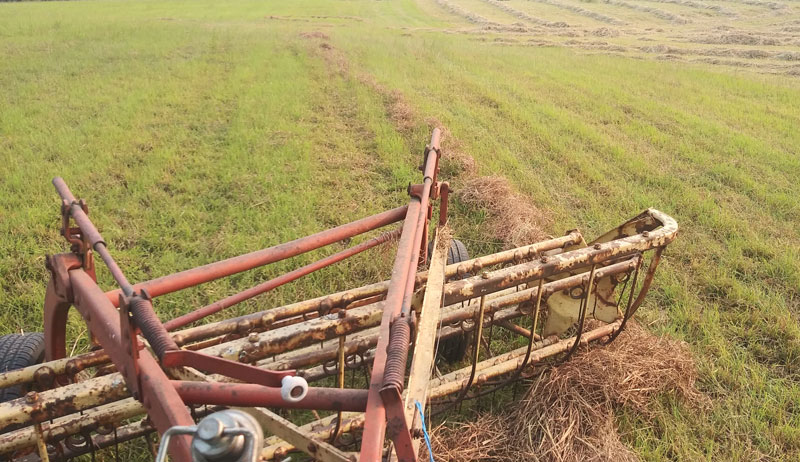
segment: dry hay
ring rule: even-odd
[[[442,171],[442,177],[453,179],[461,175],[469,177],[475,174],[477,167],[476,163],[473,157],[464,151],[462,145],[442,123],[435,118],[428,118],[426,121],[430,129],[437,128],[441,129],[441,144],[443,153],[440,160]]]
[[[328,35],[323,32],[319,31],[312,31],[310,32],[304,32],[299,35],[302,37],[308,39],[314,39],[329,40],[330,38]]]
[[[407,133],[411,131],[415,125],[414,112],[411,106],[407,101],[402,93],[398,90],[382,93],[386,101],[386,106],[389,118],[399,132]]]
[[[524,12],[520,11],[497,0],[482,0],[494,6],[519,19],[522,19],[535,24],[548,27],[568,27],[566,23],[562,22],[553,22],[532,16]]]
[[[499,239],[510,247],[516,247],[544,240],[547,236],[544,230],[550,222],[549,218],[531,203],[530,199],[518,193],[514,192],[507,179],[499,176],[482,176],[468,179],[458,190],[458,198],[465,204],[486,210],[489,215],[488,225],[490,229],[490,234]]]
[[[749,33],[725,33],[727,34],[707,35],[696,37],[690,40],[692,42],[710,44],[727,44],[750,45],[772,46],[781,45],[781,41],[777,38],[773,37]]]
[[[503,454],[506,452],[503,447],[510,440],[510,436],[507,432],[507,415],[481,414],[475,420],[448,426],[442,424],[432,430],[430,436],[435,460],[441,462],[468,462],[499,461],[504,460]],[[429,460],[427,449],[423,444],[423,450],[419,461]]]
[[[669,21],[678,24],[686,24],[691,21],[659,9],[647,6],[616,0],[600,0],[603,2],[609,4],[644,12],[649,13],[661,19]]]
[[[530,0],[532,1],[547,4],[559,8],[571,11],[579,15],[585,16],[606,23],[616,25],[627,25],[624,21],[592,11],[587,10],[575,5],[567,4],[554,0]]]
[[[691,408],[699,410],[708,407],[708,398],[696,389],[697,372],[686,343],[657,337],[632,322],[614,343],[607,346],[595,346],[587,351],[576,354],[570,361],[539,374],[525,397],[507,413],[491,416],[480,416],[469,423],[448,427],[441,426],[434,429],[432,437],[434,453],[440,461],[478,461],[516,462],[523,460],[548,462],[597,461],[638,461],[639,457],[624,445],[620,438],[614,418],[615,411],[624,410],[637,414],[643,421],[653,421],[656,412],[652,403],[661,396],[674,396]]]
[[[436,0],[436,2],[440,7],[453,14],[461,17],[467,20],[468,22],[479,25],[491,25],[498,26],[498,24],[470,11],[464,9],[457,5],[451,3],[446,0]]]
[[[318,30],[303,32],[299,34],[300,37],[318,45],[320,53],[326,64],[329,71],[343,76],[349,72],[349,63],[346,57],[328,41],[330,38],[328,34]]]
[[[402,92],[398,90],[391,90],[377,81],[373,76],[364,73],[360,73],[356,76],[361,83],[370,87],[381,96],[388,118],[399,133],[409,134],[415,126],[415,116],[413,108],[407,101]]]

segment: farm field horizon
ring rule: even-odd
[[[454,187],[449,224],[475,257],[535,236],[557,235],[577,227],[590,239],[651,207],[676,217],[681,234],[665,253],[653,288],[636,318],[651,333],[686,342],[698,369],[698,389],[708,398],[708,408],[696,409],[666,394],[651,402],[647,417],[621,405],[614,413],[622,443],[643,460],[800,460],[800,133],[800,2],[793,0],[353,0],[138,2],[98,1],[0,3],[0,300],[0,333],[40,331],[47,276],[43,257],[67,250],[61,235],[59,202],[50,180],[59,175],[90,205],[90,215],[131,280],[140,281],[280,243],[403,204],[433,127],[444,131],[441,177]],[[388,278],[393,252],[379,252],[331,267],[229,310],[225,318]],[[158,301],[157,312],[164,321],[327,254],[315,252]],[[503,183],[534,212],[527,235],[502,235],[491,210],[458,194],[486,177]],[[75,352],[86,351],[85,326],[75,314],[68,333]],[[101,287],[113,288],[110,276],[99,274]]]

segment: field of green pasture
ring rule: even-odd
[[[504,176],[518,193],[547,216],[539,225],[552,235],[577,226],[588,236],[596,235],[651,206],[675,216],[683,231],[668,252],[640,318],[654,332],[688,342],[698,364],[701,390],[713,400],[708,412],[693,411],[667,397],[653,404],[657,419],[645,423],[622,409],[619,422],[625,443],[647,460],[797,460],[800,456],[800,125],[800,80],[792,76],[800,35],[800,4],[794,1],[738,0],[545,0],[251,1],[217,2],[201,1],[85,1],[0,4],[0,333],[39,330],[46,279],[44,255],[63,251],[58,202],[49,179],[63,175],[75,194],[88,200],[91,215],[131,280],[143,280],[292,239],[404,203],[432,126],[447,128],[445,171],[457,189],[466,182],[464,159],[474,159],[474,176]],[[238,314],[385,278],[392,252],[377,252],[325,270],[230,311]],[[321,256],[318,252],[158,301],[157,311],[165,320]],[[486,227],[488,211],[456,201],[452,210],[455,233],[478,255],[504,246]],[[70,336],[79,338],[84,327],[75,317]]]

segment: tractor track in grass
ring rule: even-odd
[[[450,182],[459,186],[454,197],[468,207],[482,211],[486,214],[485,239],[503,242],[504,246],[510,248],[544,239],[548,236],[544,230],[553,224],[550,217],[532,203],[529,197],[516,191],[505,176],[478,176],[475,160],[464,151],[462,143],[437,119],[432,117],[423,118],[399,90],[389,88],[379,82],[371,75],[365,72],[353,69],[344,53],[337,49],[328,41],[329,37],[320,31],[300,34],[312,44],[311,51],[321,56],[331,74],[346,78],[353,78],[379,96],[385,109],[387,119],[406,142],[408,146],[414,146],[420,142],[415,137],[415,128],[425,124],[427,130],[438,128],[442,131],[442,168],[447,170]]]

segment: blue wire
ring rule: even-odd
[[[434,459],[431,442],[426,426],[424,414],[422,406],[419,401],[414,401],[420,415],[421,421],[421,425],[425,441],[427,446],[430,459],[430,462],[435,462]]]

